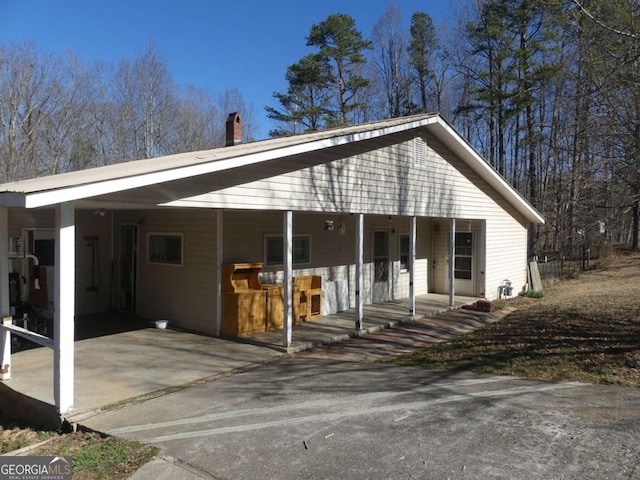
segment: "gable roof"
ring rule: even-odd
[[[46,207],[65,202],[102,198],[128,190],[158,187],[183,180],[203,179],[221,172],[233,169],[240,169],[290,156],[303,154],[388,136],[424,127],[511,204],[529,221],[535,223],[544,223],[544,219],[504,178],[497,173],[466,140],[459,135],[451,125],[438,114],[422,114],[346,127],[326,130],[288,137],[273,139],[227,147],[184,153],[133,161],[68,173],[0,184],[0,206],[30,208]],[[239,175],[239,183],[244,183]]]

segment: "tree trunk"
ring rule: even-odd
[[[640,196],[634,201],[633,208],[632,231],[632,244],[631,248],[634,250],[640,250]]]

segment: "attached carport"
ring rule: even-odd
[[[53,349],[53,380],[54,402],[59,414],[68,413],[74,404],[74,343],[76,234],[76,212],[85,209],[119,210],[160,208],[175,209],[197,208],[214,210],[218,240],[212,248],[217,249],[217,272],[211,276],[218,279],[216,322],[219,334],[221,313],[219,282],[222,251],[223,212],[227,209],[260,208],[260,201],[249,207],[246,197],[234,193],[219,196],[218,191],[240,188],[246,183],[333,162],[337,158],[363,154],[385,148],[397,141],[408,142],[417,135],[418,130],[428,128],[431,135],[459,157],[469,171],[478,176],[499,196],[506,197],[519,217],[532,221],[542,221],[541,217],[455,133],[439,115],[422,115],[413,117],[244,145],[230,148],[180,154],[3,185],[0,195],[0,238],[7,238],[8,209],[55,209],[56,250],[53,339],[37,336],[11,324],[10,318],[0,328],[1,337],[3,379],[11,378],[10,335],[22,335]],[[284,327],[281,333],[283,347],[288,348],[292,343],[292,259],[293,211],[353,214],[357,218],[354,250],[355,280],[355,307],[349,320],[357,332],[364,327],[363,277],[364,209],[350,210],[350,195],[357,195],[362,206],[371,202],[366,190],[339,192],[334,199],[344,203],[327,202],[325,196],[335,193],[329,183],[307,204],[300,202],[285,189],[277,190],[284,202],[279,210],[282,215],[284,290]],[[401,215],[410,219],[410,292],[404,315],[416,313],[414,274],[416,214],[410,208],[425,209],[420,203],[396,205],[387,212],[385,205],[374,203],[370,206],[374,213]],[[7,241],[0,243],[0,315],[9,318]],[[447,210],[445,218],[449,221],[449,259],[454,257],[457,211]],[[448,306],[455,305],[454,264],[450,260]]]

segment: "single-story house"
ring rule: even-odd
[[[454,128],[438,114],[425,114],[240,145],[242,123],[238,114],[231,114],[227,123],[227,147],[164,156],[0,185],[0,312],[5,320],[0,328],[4,379],[10,377],[10,332],[24,334],[9,318],[13,308],[9,282],[11,271],[25,279],[24,290],[33,293],[46,287],[54,321],[54,339],[40,338],[41,343],[54,348],[54,385],[56,406],[62,414],[73,406],[73,328],[75,315],[117,309],[153,319],[167,319],[175,326],[213,336],[225,333],[225,310],[240,309],[238,298],[225,306],[225,297],[233,288],[248,289],[256,274],[262,283],[279,286],[283,345],[291,343],[292,327],[301,307],[294,278],[320,278],[323,315],[355,307],[354,327],[362,328],[362,305],[407,298],[431,292],[494,299],[507,278],[517,290],[527,283],[527,225],[544,223],[541,216]],[[31,269],[36,261],[42,271]]]

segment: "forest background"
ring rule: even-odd
[[[306,42],[310,52],[283,72],[289,88],[274,93],[272,105],[264,106],[273,124],[270,136],[280,136],[425,112],[439,112],[546,218],[546,224],[530,230],[529,255],[578,256],[588,247],[594,256],[617,243],[640,249],[640,1],[629,0],[464,0],[438,29],[427,12],[403,12],[391,2],[369,34],[357,29],[357,18],[339,12],[310,27]],[[245,142],[254,141],[258,128],[256,111],[235,87],[220,93],[174,83],[163,54],[151,42],[137,57],[114,63],[87,63],[72,54],[52,55],[32,43],[0,43],[0,183],[175,153],[219,147],[224,144],[224,123],[228,112],[240,111],[243,121]],[[402,15],[411,15],[410,28],[402,27]]]

